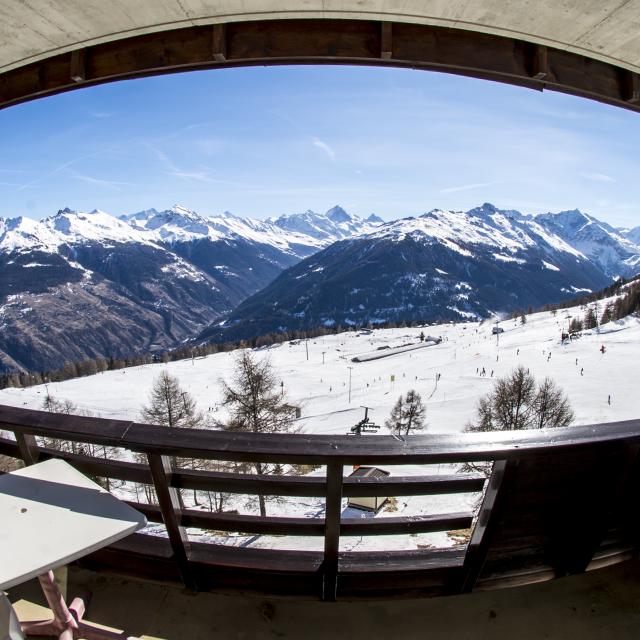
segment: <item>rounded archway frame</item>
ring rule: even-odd
[[[552,90],[583,97],[640,112],[640,75],[622,67],[574,53],[512,38],[461,29],[397,22],[352,19],[317,19],[309,18],[235,22],[175,29],[106,42],[50,57],[0,74],[0,108],[74,89],[114,81],[183,71],[243,66],[296,64],[344,64],[401,67],[444,72],[496,81],[537,90]]]

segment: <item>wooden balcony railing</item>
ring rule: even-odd
[[[338,596],[440,595],[533,582],[588,570],[635,557],[639,544],[640,420],[549,430],[476,434],[409,436],[405,441],[389,436],[260,435],[203,430],[180,430],[128,422],[57,414],[0,406],[0,429],[15,436],[0,438],[0,454],[22,459],[27,465],[51,457],[61,458],[88,475],[154,486],[157,504],[130,503],[154,522],[165,524],[167,537],[140,532],[81,561],[87,567],[174,582],[181,581],[192,591],[237,588],[334,600]],[[183,507],[179,498],[180,489],[245,494],[325,498],[325,518],[276,517],[207,512]],[[341,517],[343,497],[404,496],[477,492],[480,505],[477,515],[471,512],[360,519]],[[340,552],[340,537],[409,534],[472,528],[469,543],[452,548],[393,551]],[[324,551],[282,550],[238,547],[188,540],[186,528],[243,533],[324,537]],[[324,465],[325,477],[271,476],[172,468],[170,460],[176,456],[182,459]],[[486,491],[483,473],[369,478],[344,476],[345,465],[426,465],[481,461],[494,463]],[[117,447],[136,453],[147,464],[75,454],[39,446],[36,436],[71,442]]]

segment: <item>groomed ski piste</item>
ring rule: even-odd
[[[370,407],[370,418],[380,426],[379,434],[390,433],[384,423],[399,395],[413,388],[420,393],[427,410],[427,428],[423,434],[460,433],[474,416],[478,399],[491,390],[496,378],[508,374],[516,365],[525,365],[538,380],[550,375],[563,389],[575,410],[575,426],[638,418],[638,364],[640,360],[640,319],[632,316],[583,333],[581,338],[565,344],[560,340],[572,317],[584,317],[584,308],[576,308],[528,315],[526,325],[518,319],[501,321],[502,335],[491,335],[496,321],[472,322],[423,327],[374,330],[369,336],[350,332],[254,350],[256,357],[269,357],[290,403],[302,407],[302,417],[296,423],[302,433],[345,434],[365,415],[362,406]],[[226,417],[221,401],[220,379],[230,380],[237,352],[224,352],[206,357],[119,370],[48,385],[48,392],[58,400],[70,400],[83,410],[104,418],[140,420],[140,408],[146,402],[155,377],[166,368],[195,399],[211,424]],[[435,514],[474,509],[478,495],[460,495],[405,497],[392,500],[376,515],[342,505],[344,517],[383,517]],[[408,549],[450,546],[464,541],[464,534],[441,532],[430,534],[341,538],[341,550]],[[190,529],[193,539],[242,546],[295,549],[322,549],[322,538],[308,538],[231,534],[222,536]],[[323,517],[324,503],[320,498],[285,498],[267,501],[268,516]],[[47,390],[42,386],[0,391],[1,404],[41,409]],[[386,358],[358,363],[351,360],[356,355],[418,342],[422,332],[442,337],[442,342],[423,349],[400,352]],[[383,467],[394,475],[423,475],[458,472],[454,465]],[[246,496],[232,496],[224,508],[257,515],[256,500]],[[121,486],[116,492],[126,498],[136,496],[133,486]],[[183,493],[187,506],[193,506],[191,491]],[[162,535],[162,528],[154,524],[151,529]],[[598,302],[601,312],[607,300]],[[323,475],[323,468],[310,473]],[[348,396],[351,373],[351,403]],[[139,489],[139,499],[144,501],[144,493]]]

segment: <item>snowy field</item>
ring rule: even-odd
[[[576,308],[530,315],[523,326],[519,319],[500,322],[505,333],[493,337],[491,322],[450,324],[422,328],[375,330],[370,336],[351,332],[283,345],[255,351],[261,357],[269,357],[291,403],[303,407],[299,427],[304,433],[345,434],[363,415],[362,404],[371,408],[370,416],[376,424],[383,425],[399,395],[413,388],[420,393],[427,410],[427,433],[460,433],[473,416],[478,399],[492,388],[494,378],[507,374],[520,363],[539,379],[550,375],[564,389],[576,413],[575,425],[638,418],[638,383],[637,364],[640,360],[640,319],[631,318],[601,326],[600,333],[589,331],[571,344],[561,344],[561,332],[567,328],[571,316],[582,318],[585,310]],[[59,400],[68,400],[100,417],[140,420],[140,407],[146,402],[154,377],[165,367],[197,399],[200,409],[213,421],[226,417],[220,405],[220,379],[230,379],[235,353],[221,353],[202,358],[130,368],[48,385],[50,394]],[[464,495],[401,498],[374,517],[439,513],[467,510],[475,505],[478,496]],[[342,538],[342,550],[379,548],[396,549],[456,544],[456,538],[445,533],[410,536],[381,536],[368,539]],[[199,536],[230,544],[267,547],[321,549],[322,538],[231,535],[220,537],[198,532]],[[324,507],[321,499],[300,498],[267,503],[269,515],[322,516]],[[367,362],[351,362],[352,357],[376,351],[380,347],[396,347],[418,342],[421,331],[444,339],[440,344]],[[44,385],[25,389],[0,390],[0,404],[41,409],[46,392]],[[395,475],[420,475],[453,472],[457,469],[443,465],[439,467],[384,467]],[[241,495],[225,507],[256,514],[255,503]],[[373,517],[363,512],[345,507],[345,517]],[[351,399],[349,403],[349,379],[351,366]],[[190,492],[185,492],[185,501],[189,504]],[[382,425],[379,433],[389,433]]]

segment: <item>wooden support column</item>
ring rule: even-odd
[[[381,52],[380,57],[384,60],[390,60],[393,56],[393,32],[392,23],[388,22],[381,22]]]
[[[181,526],[180,515],[180,502],[177,489],[169,485],[172,471],[169,457],[155,454],[148,454],[147,457],[164,522],[173,552],[173,557],[178,566],[181,576],[186,587],[191,590],[196,591],[197,587],[189,562],[187,553],[189,542],[185,529]]]
[[[85,63],[86,63],[86,49],[80,49],[71,52],[70,75],[70,79],[76,83],[84,82],[86,79]]]
[[[531,75],[533,78],[541,80],[548,79],[549,74],[548,53],[547,47],[543,45],[537,45],[534,50],[532,60],[532,68]]]
[[[39,461],[39,452],[35,436],[32,435],[15,432],[15,437],[22,459],[27,466],[35,464]]]
[[[226,24],[214,24],[212,30],[212,58],[217,62],[225,62],[227,57],[226,34]]]
[[[634,104],[640,103],[640,75],[631,71],[627,71],[624,75],[623,97],[628,102]]]
[[[335,602],[337,590],[338,564],[340,532],[340,526],[342,499],[343,465],[336,463],[328,463],[327,468],[327,482],[326,495],[325,518],[324,558],[322,566],[322,600]]]
[[[463,592],[472,592],[484,566],[494,533],[497,527],[504,500],[505,493],[515,473],[518,463],[517,461],[498,460],[494,463],[489,482],[467,550],[465,557],[462,583],[459,590]]]

